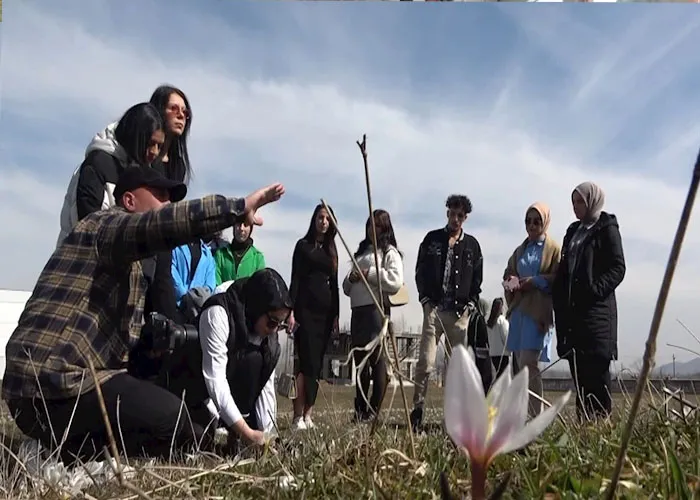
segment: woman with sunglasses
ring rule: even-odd
[[[193,174],[189,159],[187,141],[192,120],[192,112],[188,98],[183,91],[170,85],[163,85],[154,90],[149,102],[159,110],[165,124],[166,136],[162,154],[158,161],[152,166],[159,169],[167,178],[188,184]]]
[[[292,306],[288,288],[283,278],[273,269],[267,268],[258,271],[248,278],[237,279],[225,291],[215,294],[206,301],[199,316],[199,346],[185,345],[173,354],[166,384],[168,389],[179,395],[185,392],[184,399],[192,420],[213,432],[220,425],[228,431],[230,451],[235,453],[241,440],[254,445],[264,445],[264,433],[274,431],[276,424],[277,403],[274,385],[276,365],[280,357],[279,330],[287,328]]]
[[[558,268],[561,256],[561,249],[558,243],[546,233],[550,224],[550,211],[547,205],[538,202],[531,205],[526,211],[525,222],[527,237],[515,250],[508,262],[504,275],[505,298],[508,305],[506,316],[510,322],[506,348],[513,353],[517,372],[527,366],[529,374],[529,389],[541,398],[543,394],[543,386],[539,368],[539,362],[549,362],[552,336],[553,314],[551,287]],[[529,416],[535,416],[541,412],[541,400],[531,395],[529,407]]]

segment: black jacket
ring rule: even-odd
[[[442,284],[445,263],[448,247],[449,233],[446,227],[428,232],[420,245],[416,265],[415,276],[419,299],[422,304],[429,302],[437,304],[442,300],[443,294]],[[454,264],[452,270],[452,277],[455,287],[455,309],[458,313],[462,312],[469,302],[477,304],[481,288],[483,273],[483,258],[479,242],[472,236],[464,232],[462,237],[456,242],[454,248]]]
[[[487,393],[493,382],[493,376],[491,362],[491,358],[489,354],[488,333],[486,319],[478,309],[470,314],[467,332],[467,346],[473,348],[475,355],[475,363],[480,374],[485,393]]]
[[[615,290],[623,280],[626,270],[623,248],[617,220],[614,215],[602,212],[600,218],[588,232],[573,255],[569,250],[570,243],[581,223],[577,222],[570,225],[563,240],[561,261],[553,286],[554,308],[559,356],[566,356],[572,348],[578,353],[597,355],[617,360],[617,307]],[[573,261],[573,270],[569,270]]]

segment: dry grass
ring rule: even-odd
[[[288,430],[291,412],[290,401],[280,400],[279,423],[282,441],[276,450],[266,450],[236,464],[213,456],[145,467],[135,464],[138,473],[130,480],[152,498],[413,498],[435,498],[439,493],[439,473],[446,471],[454,493],[466,496],[469,484],[468,460],[453,447],[441,428],[441,389],[431,387],[427,416],[432,428],[428,433],[417,438],[417,461],[410,460],[410,444],[404,426],[398,391],[392,409],[386,412],[383,422],[373,439],[369,440],[369,426],[350,423],[354,388],[323,384],[315,417],[318,429],[294,433]],[[523,452],[499,457],[490,470],[489,481],[493,486],[509,471],[513,474],[505,498],[597,498],[613,468],[621,431],[620,415],[626,408],[627,400],[620,396],[616,402],[618,413],[611,423],[581,427],[573,422],[571,408],[542,437]],[[620,498],[692,498],[700,482],[700,421],[670,421],[662,414],[660,396],[650,394],[638,420],[620,490]],[[38,491],[20,492],[15,485],[23,473],[11,453],[17,448],[18,434],[11,421],[5,417],[1,423],[6,443],[1,463],[0,496],[8,498],[37,498]],[[115,484],[87,490],[87,498],[136,498],[133,493]],[[42,498],[67,498],[59,491],[48,491]]]

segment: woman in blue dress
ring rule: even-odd
[[[509,321],[509,329],[507,347],[513,354],[515,366],[518,371],[527,366],[529,373],[529,391],[543,397],[543,386],[538,362],[549,362],[554,321],[551,288],[561,257],[561,246],[547,234],[550,222],[550,211],[547,205],[538,202],[531,205],[526,211],[525,224],[527,238],[517,247],[509,260],[504,275],[505,298],[508,305],[507,317]],[[542,406],[541,400],[531,395],[528,414],[532,417],[540,413]]]

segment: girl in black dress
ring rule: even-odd
[[[290,321],[290,327],[298,326],[295,335],[295,346],[299,361],[299,370],[296,381],[297,389],[297,397],[294,401],[294,417],[292,428],[300,430],[314,427],[310,414],[315,403],[318,390],[318,382],[328,341],[332,333],[338,331],[339,298],[338,279],[338,257],[335,242],[336,230],[326,209],[320,203],[315,209],[306,235],[296,243],[293,256],[290,292],[294,306],[294,311]]]

